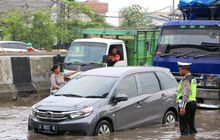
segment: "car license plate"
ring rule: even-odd
[[[57,126],[55,125],[41,124],[40,124],[38,129],[40,132],[51,133],[57,133]]]

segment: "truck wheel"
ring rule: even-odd
[[[164,116],[163,120],[163,124],[170,125],[171,124],[175,124],[175,123],[177,120],[177,118],[174,112],[170,111],[167,111]]]
[[[104,120],[100,121],[96,127],[94,135],[99,136],[104,135],[108,135],[113,132],[113,130],[111,126],[108,121]]]

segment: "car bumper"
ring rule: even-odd
[[[86,135],[91,136],[94,134],[95,124],[87,118],[83,118],[75,120],[54,121],[43,120],[36,118],[38,117],[32,116],[30,114],[28,122],[28,128],[31,129],[35,130],[35,131],[43,133],[56,134],[60,132],[69,132],[75,134]]]

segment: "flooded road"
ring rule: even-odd
[[[196,135],[186,136],[180,136],[179,133],[178,123],[174,126],[170,126],[154,125],[149,126],[135,129],[131,129],[117,132],[114,133],[109,136],[97,137],[76,136],[68,135],[61,135],[63,136],[58,135],[52,136],[54,135],[47,135],[30,132],[28,132],[27,127],[28,116],[30,112],[30,107],[40,99],[33,98],[33,99],[30,103],[30,99],[23,99],[9,103],[1,103],[0,112],[0,140],[11,140],[15,139],[28,140],[37,140],[41,139],[54,140],[119,140],[123,139],[130,140],[149,140],[160,139],[167,140],[171,139],[173,140],[204,139],[208,139],[212,140],[216,139],[220,139],[220,110],[205,110],[201,109],[197,110],[196,117],[196,125],[198,132]]]

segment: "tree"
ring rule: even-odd
[[[80,37],[81,30],[85,28],[97,28],[107,26],[104,20],[104,18],[98,15],[88,7],[80,3],[73,0],[60,0],[58,4],[60,5],[60,13],[58,13],[58,19],[56,22],[52,22],[51,16],[48,12],[48,9],[32,10],[32,11],[27,9],[23,10],[9,11],[0,15],[1,20],[0,21],[0,29],[3,29],[4,40],[13,40],[27,42],[32,42],[34,48],[43,48],[51,49],[54,43],[55,39],[57,39],[60,45],[66,43],[69,45],[73,40]],[[88,17],[88,21],[81,20],[81,17],[85,17],[83,16]]]
[[[60,17],[56,25],[57,29],[57,37],[59,41],[59,44],[63,44],[65,43],[69,44],[75,39],[80,37],[80,33],[82,29],[87,28],[96,28],[108,26],[105,22],[103,17],[100,16],[95,13],[91,8],[73,0],[62,0]],[[84,18],[88,21],[83,21],[82,18]]]
[[[16,11],[9,12],[3,16],[1,22],[0,21],[0,26],[3,30],[5,32],[3,32],[5,37],[3,37],[7,40],[23,41],[27,41],[28,39],[28,34],[29,30],[30,29],[26,28],[24,14],[23,12],[19,11],[16,10]]]
[[[51,20],[51,18],[49,14],[45,12],[41,11],[37,11],[33,13],[33,17],[32,26],[30,33],[31,39],[30,39],[36,48],[40,48],[41,49],[43,47],[49,50],[51,49],[53,44],[55,40],[55,27]]]
[[[140,6],[135,4],[124,8],[120,10],[120,13],[123,19],[123,22],[121,24],[122,27],[130,27],[139,28],[143,28],[151,26],[152,20],[149,18],[145,16],[145,14],[146,10]]]

